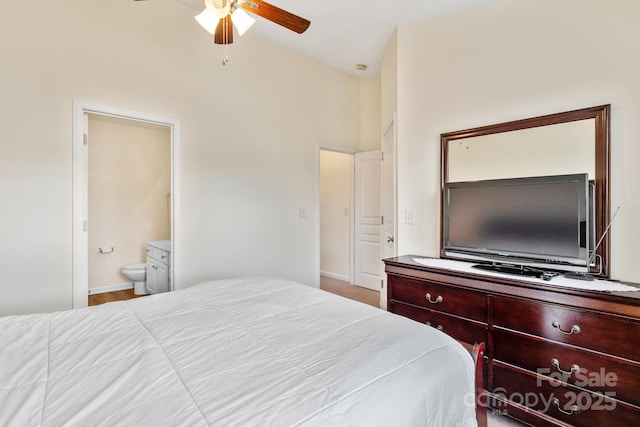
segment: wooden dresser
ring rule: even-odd
[[[427,267],[414,261],[415,256],[403,256],[384,260],[388,277],[387,299],[389,311],[432,326],[467,344],[484,341],[486,345],[486,382],[491,409],[531,425],[623,426],[640,426],[640,292],[611,292],[589,291],[553,285],[553,280],[546,282],[486,274],[469,268],[457,269],[455,261],[451,261],[451,267]]]

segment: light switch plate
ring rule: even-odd
[[[415,210],[413,209],[405,209],[405,224],[411,225],[415,224]]]

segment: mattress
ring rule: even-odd
[[[241,278],[208,282],[180,291],[75,310],[45,314],[0,317],[0,426],[388,426],[475,426],[473,360],[467,351],[446,334],[408,319],[295,282],[271,278]]]

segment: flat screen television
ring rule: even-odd
[[[588,174],[548,176],[446,183],[443,208],[444,222],[443,249],[447,257],[483,262],[495,266],[501,264],[539,269],[579,272],[589,272],[590,251],[593,247],[592,212],[590,197]]]

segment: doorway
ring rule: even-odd
[[[380,151],[361,153],[346,152],[335,149],[320,147],[319,152],[319,182],[318,186],[319,202],[319,273],[321,286],[329,281],[341,281],[340,286],[353,285],[370,289],[379,294],[380,288],[380,246],[381,232],[380,209]]]
[[[74,107],[73,147],[74,151],[73,202],[73,308],[87,307],[89,293],[116,290],[126,285],[127,278],[119,274],[123,265],[146,261],[146,240],[168,238],[170,242],[171,284],[175,283],[175,233],[177,189],[177,156],[179,144],[179,121],[150,114],[97,105],[75,100]],[[162,167],[148,167],[140,163],[152,158],[162,163]],[[140,215],[154,218],[149,221],[137,221],[138,226],[126,223]],[[137,180],[136,184],[127,186],[128,179]]]
[[[352,267],[353,261],[352,224],[354,173],[354,155],[350,153],[321,149],[320,154],[319,180],[320,232],[320,276],[345,282],[353,283],[353,276]]]

